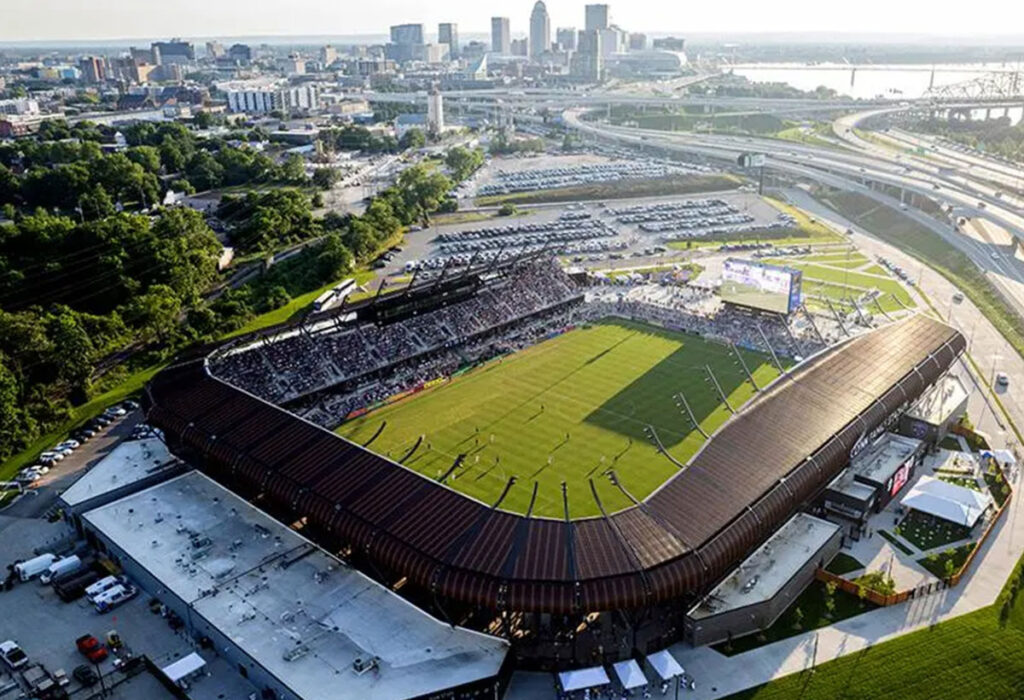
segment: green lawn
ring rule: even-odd
[[[505,510],[526,512],[535,480],[539,485],[534,515],[563,517],[560,482],[567,482],[572,518],[600,514],[588,482],[592,479],[606,512],[626,508],[631,502],[605,476],[611,468],[635,498],[645,497],[678,469],[645,437],[644,425],[652,424],[670,455],[684,463],[705,441],[674,406],[673,395],[682,390],[703,429],[710,434],[730,416],[706,376],[703,365],[710,365],[734,408],[751,398],[753,390],[734,357],[725,346],[646,325],[610,320],[575,330],[479,368],[437,388],[343,424],[337,432],[363,443],[387,420],[387,427],[371,448],[399,460],[422,434],[425,443],[405,464],[435,479],[448,470],[458,454],[467,454],[462,466],[445,483],[488,504],[495,501],[512,475],[518,480],[501,505]],[[778,375],[765,356],[744,352],[744,359],[761,387]]]
[[[998,602],[994,605],[817,666],[814,670],[792,674],[768,684],[729,696],[729,700],[881,700],[933,700],[937,698],[956,698],[964,700],[1005,700],[1024,697],[1024,595],[1010,596],[1010,583],[1019,584],[1022,578],[1019,565]]]
[[[896,548],[905,554],[909,555],[913,555],[914,553],[911,549],[907,547],[892,534],[884,530],[877,530],[878,534],[891,543]]]
[[[909,293],[897,280],[889,278],[883,278],[846,269],[836,269],[817,264],[800,262],[792,262],[790,266],[803,270],[805,279],[817,280],[834,284],[859,288],[864,290],[877,289],[887,296],[892,295],[909,308],[916,305]]]
[[[842,215],[858,224],[873,235],[920,260],[945,277],[967,295],[983,314],[1015,348],[1024,357],[1024,319],[1017,315],[994,286],[966,255],[949,245],[938,235],[892,208],[879,205],[871,199],[857,193],[831,192],[822,199]]]
[[[944,579],[956,572],[964,565],[968,556],[977,544],[972,542],[958,547],[929,555],[918,560],[918,563],[938,578]],[[952,561],[951,569],[946,561]]]
[[[901,536],[920,550],[925,551],[971,537],[971,529],[918,511],[911,510],[899,524]]]
[[[861,601],[858,597],[837,589],[834,594],[833,600],[835,604],[834,611],[828,617],[826,585],[822,581],[814,580],[772,626],[764,631],[715,645],[714,649],[728,656],[737,654],[811,630],[827,626],[868,611],[876,606],[867,601]]]
[[[240,328],[224,336],[225,339],[248,333],[282,323],[307,312],[316,298],[339,283],[342,280],[335,280],[319,288],[295,297],[285,305],[266,313],[255,316]],[[362,270],[346,276],[343,280],[351,277],[355,279],[358,286],[375,279],[376,273],[371,270]]]
[[[858,570],[864,568],[864,564],[855,558],[843,552],[839,552],[825,568],[829,572],[841,576]]]

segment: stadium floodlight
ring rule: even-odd
[[[683,394],[680,392],[674,396],[677,400],[676,405],[685,410],[693,427],[701,433],[706,440],[710,437],[704,430],[697,420]]]
[[[715,387],[723,403],[732,414],[737,413],[731,405],[721,386],[709,365],[705,363],[704,367]]]

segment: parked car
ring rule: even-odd
[[[108,652],[105,646],[94,636],[90,634],[86,634],[79,637],[76,641],[76,646],[79,652],[88,659],[91,663],[99,663],[107,658]]]
[[[45,553],[31,559],[15,564],[14,570],[18,575],[21,581],[27,581],[41,574],[49,568],[57,559],[56,555],[49,553]]]
[[[138,589],[131,585],[122,585],[109,590],[97,597],[94,601],[94,606],[99,614],[106,613],[131,599],[138,593]]]
[[[18,644],[12,640],[8,640],[0,643],[0,655],[9,668],[16,669],[26,665],[29,661],[28,657]]]
[[[98,677],[94,670],[89,666],[84,664],[75,668],[72,673],[73,678],[84,686],[88,687],[93,685],[98,682]]]
[[[54,562],[49,566],[47,570],[41,573],[40,578],[40,582],[45,585],[50,583],[54,578],[83,569],[83,563],[81,558],[76,555],[72,555]]]

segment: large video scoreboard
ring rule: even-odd
[[[799,307],[801,298],[802,271],[795,269],[770,265],[756,261],[731,258],[724,261],[720,294],[723,300],[730,303],[781,314],[789,314]]]

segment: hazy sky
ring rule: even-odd
[[[513,33],[525,33],[533,0],[378,0],[369,3],[350,0],[63,0],[1,0],[0,5],[0,41],[107,39],[136,37],[383,34],[395,22],[424,22],[433,36],[438,21],[457,21],[462,33],[487,31],[491,14],[511,16]],[[818,31],[839,32],[883,32],[949,35],[1019,33],[1019,21],[1024,15],[1018,0],[975,0],[968,5],[950,0],[858,0],[851,2],[736,0],[632,0],[610,3],[613,20],[625,29],[663,33],[714,32],[718,33]],[[553,26],[582,26],[584,0],[547,0]],[[997,18],[1012,19],[1017,19],[1001,25]]]

